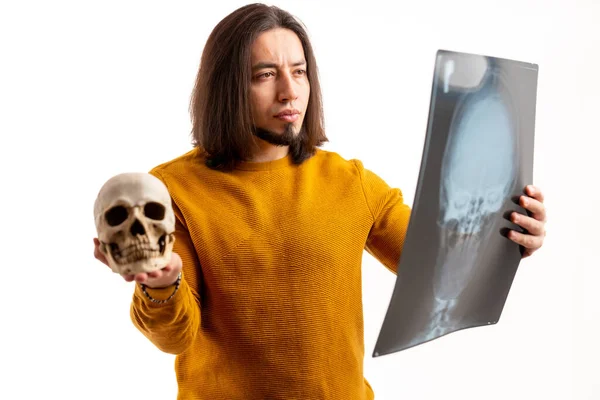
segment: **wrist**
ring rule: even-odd
[[[177,278],[174,282],[168,284],[156,285],[158,284],[151,285],[140,283],[138,284],[142,287],[144,287],[147,289],[157,290],[170,288],[171,287],[175,285],[176,285],[178,277]]]
[[[149,289],[156,289],[154,290],[169,288],[175,285],[180,278],[181,274],[181,270],[175,275],[171,275],[176,271],[170,271],[163,276],[159,278],[149,278],[147,283],[139,283],[140,285],[145,287]]]
[[[167,286],[155,287],[150,287],[144,284],[138,284],[144,296],[154,303],[160,304],[168,302],[172,298],[173,298],[179,289],[181,282],[182,278],[182,274],[180,271],[175,282]]]

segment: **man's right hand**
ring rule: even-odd
[[[170,262],[162,269],[148,273],[140,273],[133,275],[120,275],[128,282],[135,281],[150,288],[160,288],[169,286],[175,283],[182,268],[182,261],[178,253],[172,252],[172,257]],[[98,239],[94,237],[94,243],[95,247],[94,252],[94,257],[109,267],[108,261],[99,248],[100,243]]]

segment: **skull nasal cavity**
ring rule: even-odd
[[[130,231],[131,234],[135,236],[136,235],[145,235],[146,233],[144,228],[140,221],[136,219],[132,225]]]

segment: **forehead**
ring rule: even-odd
[[[304,50],[301,42],[297,35],[292,30],[281,28],[277,28],[262,33],[257,37],[252,46],[252,63],[263,61],[269,61],[281,63],[286,62],[295,62],[304,59]]]

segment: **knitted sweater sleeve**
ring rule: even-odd
[[[392,188],[378,176],[369,170],[364,168],[360,161],[354,160],[360,175],[366,201],[373,218],[373,223],[367,239],[365,249],[391,271],[396,274],[405,239],[411,211],[410,207],[404,203],[401,189]]]
[[[130,310],[131,319],[136,328],[158,348],[164,352],[177,355],[183,352],[192,345],[200,325],[200,297],[196,275],[200,268],[199,262],[191,239],[180,211],[173,202],[173,208],[176,216],[175,237],[173,251],[181,257],[183,265],[182,280],[178,292],[167,302],[163,304],[157,304],[149,300],[144,294],[138,284],[136,285]],[[174,286],[158,289],[147,288],[148,295],[158,300],[166,299],[172,294],[175,287]],[[157,172],[152,171],[158,178],[163,179]]]

